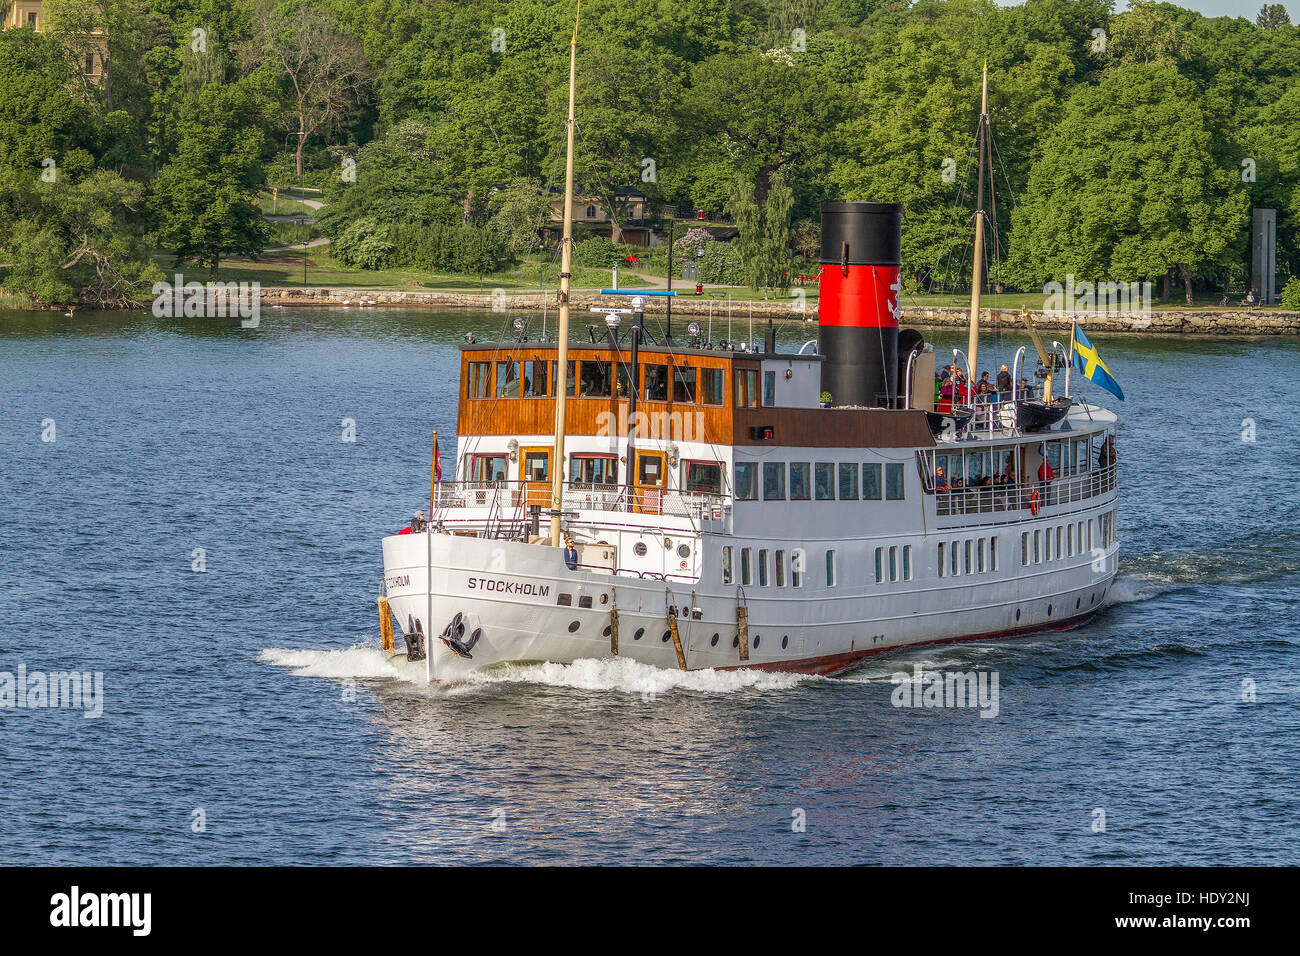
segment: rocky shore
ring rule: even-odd
[[[1130,332],[1148,334],[1300,335],[1300,313],[1260,309],[1231,310],[1154,310],[1148,314],[1071,313],[1032,311],[1035,323],[1041,330],[1069,330],[1072,321],[1097,332]],[[483,294],[442,292],[427,290],[367,290],[311,288],[262,288],[262,303],[346,307],[399,306],[497,311],[553,311],[556,306],[554,294]],[[800,313],[789,301],[731,300],[730,313],[733,321],[755,318],[804,319],[812,324],[816,318],[815,304],[810,304],[808,313]],[[960,307],[904,306],[902,324],[927,328],[965,328],[969,310]],[[672,300],[675,315],[712,316],[716,320],[728,316],[728,303],[724,300],[684,297]],[[1020,327],[1022,323],[1018,309],[992,309],[985,312],[984,322],[990,326]],[[591,305],[607,304],[612,300],[589,292],[575,292],[571,300],[575,308],[586,313]]]

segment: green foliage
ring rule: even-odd
[[[1278,300],[1280,308],[1290,311],[1300,311],[1300,275],[1290,279],[1282,290]]]
[[[360,219],[348,226],[331,244],[332,256],[346,265],[373,270],[407,267],[435,272],[449,272],[484,275],[497,271],[510,261],[507,241],[496,229],[472,225],[438,223],[428,224],[388,224],[372,219]]]

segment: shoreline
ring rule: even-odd
[[[1105,332],[1129,332],[1142,334],[1275,335],[1300,334],[1300,313],[1259,309],[1189,310],[1152,310],[1148,315],[1128,314],[1046,312],[1029,310],[1038,328],[1068,331],[1074,322],[1087,329]],[[555,294],[530,293],[495,296],[488,294],[441,292],[430,290],[343,290],[326,287],[298,289],[281,288],[263,289],[263,301],[284,305],[327,307],[405,307],[439,309],[478,309],[498,312],[556,310]],[[927,328],[967,328],[970,310],[955,306],[904,306],[901,324]],[[802,313],[786,303],[766,300],[730,300],[731,321],[747,321],[751,314],[756,318],[802,319],[811,325],[816,323],[816,306]],[[715,320],[727,317],[727,301],[685,296],[673,299],[673,313],[695,317],[712,315]],[[989,308],[983,312],[986,327],[1023,328],[1019,309]],[[570,304],[585,312],[589,306],[611,302],[595,292],[573,292]]]

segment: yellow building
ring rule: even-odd
[[[11,0],[2,25],[6,29],[20,27],[27,27],[42,33],[45,29],[40,0]],[[98,51],[85,54],[85,63],[81,65],[82,73],[99,81],[102,77],[106,39],[101,31],[97,30],[92,34],[97,40]]]

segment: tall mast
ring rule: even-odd
[[[967,352],[970,377],[969,387],[973,388],[978,376],[978,354],[980,299],[983,272],[985,156],[988,124],[988,70],[986,61],[983,68],[981,113],[978,135],[979,163],[976,220],[975,225],[974,254],[968,348]]]
[[[556,378],[554,454],[551,465],[552,477],[550,534],[552,547],[560,547],[562,532],[561,528],[564,463],[564,444],[566,425],[567,362],[570,308],[569,302],[572,256],[572,208],[574,185],[574,160],[576,85],[576,46],[580,13],[580,0],[578,0],[571,46],[571,54],[566,142],[566,164],[559,300],[558,340]]]

